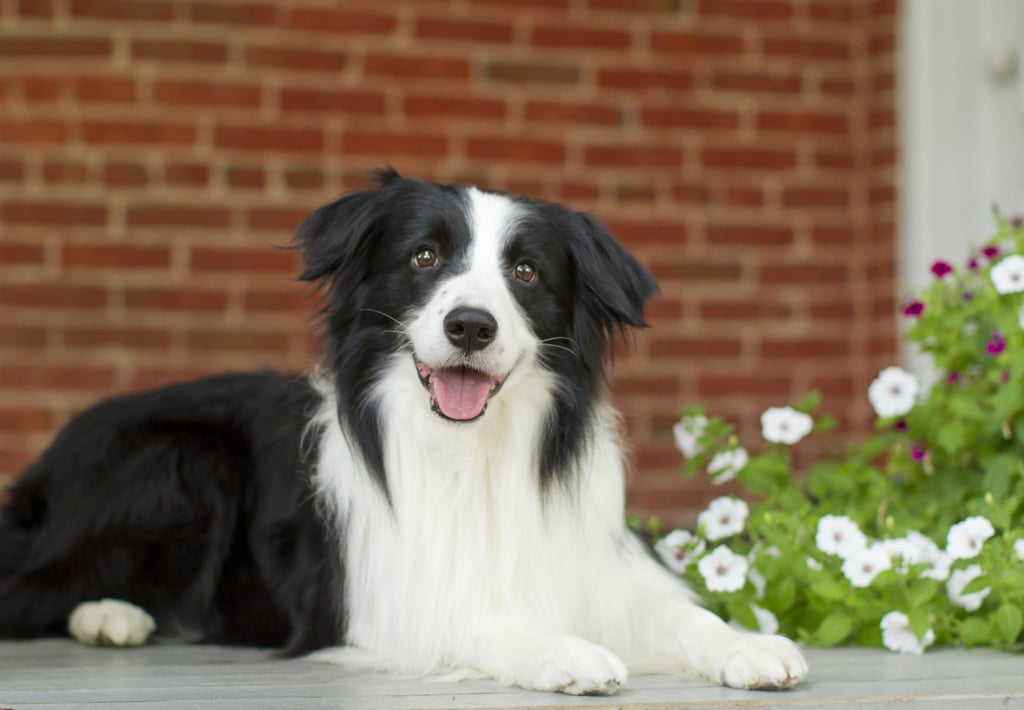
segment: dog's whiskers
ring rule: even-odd
[[[579,358],[578,348],[578,344],[574,339],[563,336],[557,336],[540,340],[540,345],[556,349],[563,350],[570,353],[575,357]],[[567,341],[574,347],[569,347],[556,344],[552,341],[556,341],[561,340]]]

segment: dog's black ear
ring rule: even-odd
[[[301,250],[303,258],[299,279],[305,281],[319,281],[336,274],[346,266],[355,266],[364,244],[372,234],[379,215],[379,198],[381,190],[400,179],[399,174],[391,167],[372,173],[374,186],[369,189],[344,196],[319,208],[307,216],[297,228],[294,239],[295,245]]]
[[[585,228],[585,236],[576,246],[574,253],[578,284],[584,305],[601,326],[605,332],[612,336],[625,330],[627,326],[646,327],[644,308],[647,301],[658,292],[657,283],[649,271],[636,259],[623,248],[598,219],[582,212],[580,216]]]

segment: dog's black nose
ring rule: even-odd
[[[483,349],[491,343],[496,336],[498,325],[494,317],[487,311],[475,308],[465,307],[459,307],[448,313],[444,320],[444,328],[446,336],[451,343],[467,352]]]

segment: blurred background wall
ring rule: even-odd
[[[896,0],[300,0],[0,0],[0,483],[17,475],[68,417],[99,397],[220,370],[269,366],[305,372],[317,359],[308,318],[314,300],[293,279],[297,257],[281,248],[304,213],[361,182],[366,170],[389,163],[409,175],[518,192],[595,212],[658,277],[662,290],[630,355],[619,358],[614,388],[632,440],[631,510],[682,522],[714,494],[703,479],[683,479],[669,429],[682,407],[700,401],[738,424],[742,440],[757,444],[760,412],[818,387],[848,433],[871,425],[865,389],[878,370],[897,358],[896,325]]]

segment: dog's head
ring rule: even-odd
[[[393,171],[381,171],[373,189],[346,196],[315,211],[300,225],[296,238],[305,258],[301,279],[326,284],[324,315],[328,363],[338,387],[342,418],[359,439],[358,417],[372,413],[371,386],[398,353],[423,384],[423,404],[451,422],[464,423],[484,417],[491,398],[510,395],[520,372],[539,367],[551,372],[559,385],[550,416],[552,432],[542,470],[560,466],[577,449],[594,400],[600,393],[607,358],[616,336],[630,326],[644,326],[643,306],[656,289],[653,278],[593,217],[553,204],[456,185],[441,185],[402,177]]]

